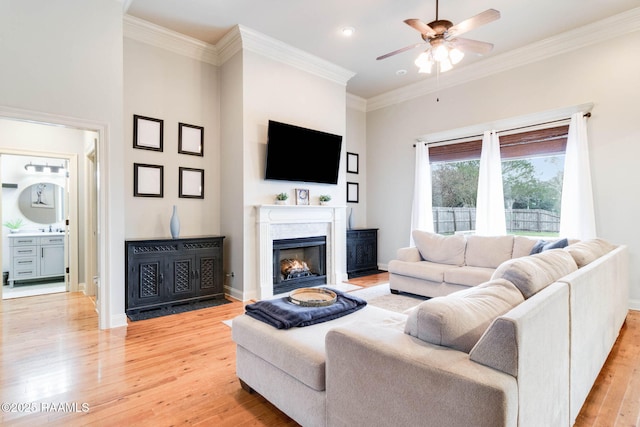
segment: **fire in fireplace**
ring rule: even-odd
[[[326,284],[326,236],[315,236],[313,237],[273,240],[273,294],[277,294],[291,291],[298,288]]]

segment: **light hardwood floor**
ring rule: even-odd
[[[222,306],[132,323],[128,327],[104,331],[97,330],[97,317],[91,300],[78,292],[5,300],[0,303],[1,344],[0,349],[0,402],[14,404],[0,412],[0,425],[113,426],[168,426],[177,425],[226,426],[294,426],[298,425],[257,394],[249,394],[242,390],[235,375],[235,346],[231,338],[231,329],[221,322],[244,312],[244,304],[236,301]],[[618,341],[579,417],[577,426],[637,426],[640,407],[640,312],[631,312]],[[349,283],[371,286],[387,280],[386,273],[352,280]]]

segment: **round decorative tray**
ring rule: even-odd
[[[318,288],[299,288],[291,292],[288,298],[291,303],[305,307],[319,307],[332,305],[337,299],[337,294],[331,290]]]

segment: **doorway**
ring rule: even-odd
[[[10,237],[8,228],[4,224],[15,218],[23,218],[25,225],[19,234],[31,234],[36,240],[24,244],[29,245],[42,243],[44,237],[61,233],[65,240],[64,245],[62,280],[64,291],[82,291],[91,296],[96,291],[92,281],[87,281],[87,252],[96,255],[95,251],[87,250],[87,233],[91,233],[91,226],[87,226],[87,209],[93,209],[91,216],[97,217],[97,207],[88,200],[89,185],[95,185],[95,181],[86,177],[87,173],[95,174],[95,169],[88,171],[84,160],[79,166],[78,159],[84,159],[87,147],[93,147],[87,151],[95,150],[98,132],[68,127],[0,118],[0,158],[7,157],[16,165],[15,170],[24,172],[22,179],[13,184],[13,189],[3,188],[2,222],[3,226],[3,244],[2,257],[3,271],[12,270],[12,250],[8,242],[16,237]],[[31,185],[39,183],[56,184],[62,189],[60,198],[52,203],[56,207],[66,206],[61,217],[53,219],[28,219],[15,202],[24,191],[27,202],[22,203],[32,204]],[[50,246],[34,246],[38,252],[38,260],[34,261],[36,270],[36,279],[56,277],[59,272],[59,259],[52,268],[41,255],[53,253]],[[55,166],[60,173],[64,165],[65,172],[63,176],[44,175],[42,171],[46,166]],[[41,171],[30,177],[26,170],[29,163],[41,166]],[[5,195],[13,190],[13,199],[9,198],[11,205],[5,206]],[[35,281],[18,282],[22,285],[40,285]],[[44,286],[43,293],[54,292]],[[3,284],[3,291],[8,288]],[[45,208],[36,213],[44,212]]]
[[[66,225],[69,210],[69,159],[61,157],[43,157],[31,155],[0,154],[0,181],[2,185],[2,235],[3,253],[2,264],[3,276],[2,299],[6,299],[62,292],[69,290],[69,274],[71,262],[69,255],[69,235]]]

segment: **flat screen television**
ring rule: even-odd
[[[270,120],[268,126],[268,134],[265,179],[270,180],[296,181],[329,184],[337,184],[339,171],[342,140],[342,136],[305,128]]]

